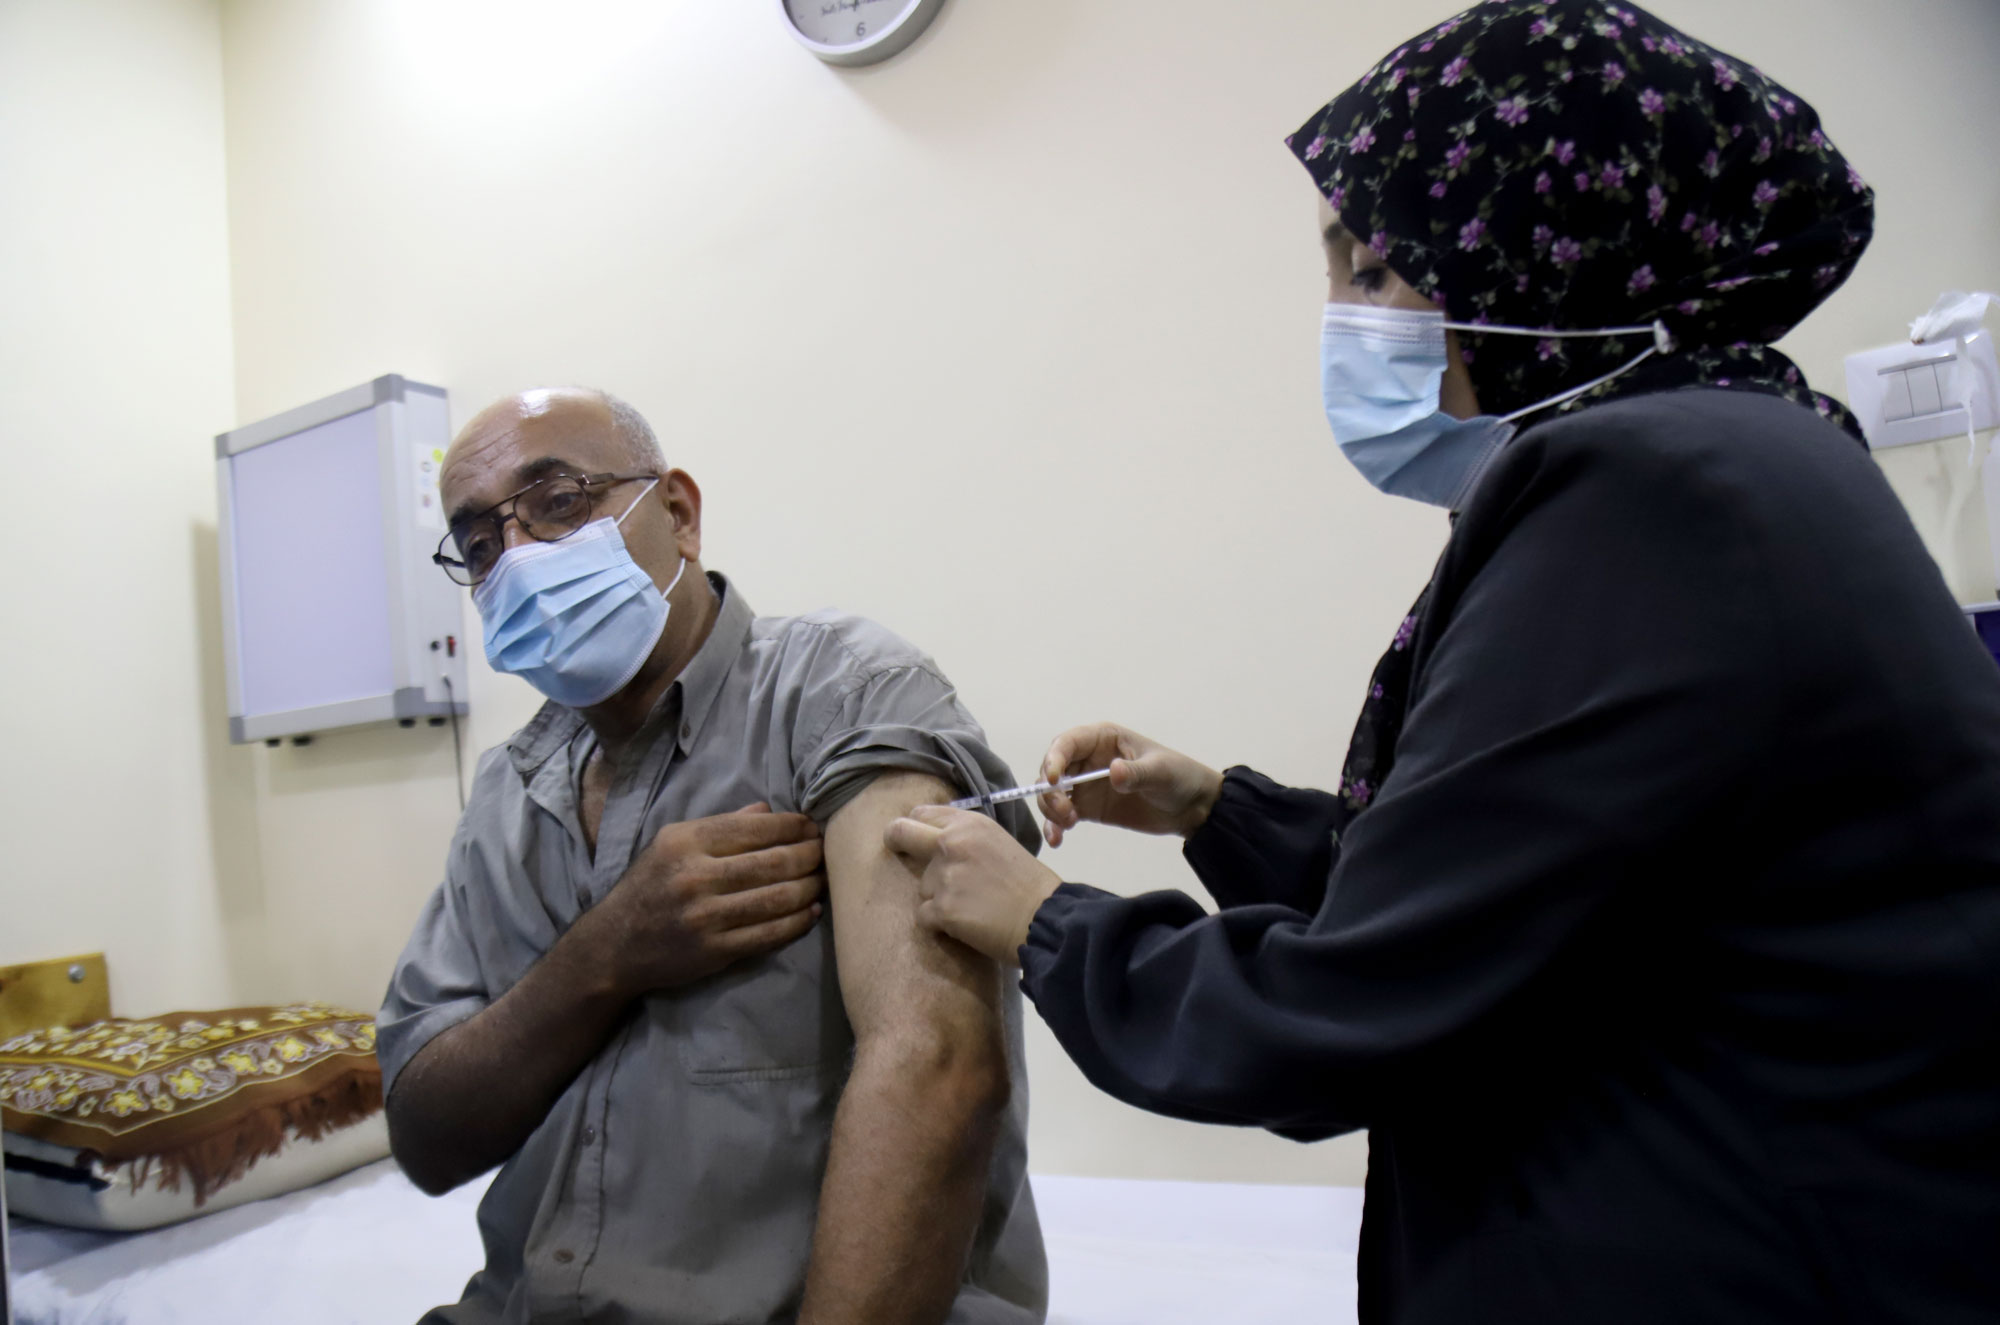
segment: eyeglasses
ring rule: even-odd
[[[432,558],[457,585],[477,586],[494,568],[505,549],[505,525],[510,519],[520,524],[530,537],[543,542],[559,541],[591,522],[596,491],[627,481],[658,479],[651,473],[578,475],[558,472],[532,483],[483,511],[453,523]]]

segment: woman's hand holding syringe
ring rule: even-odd
[[[1051,846],[1060,846],[1064,833],[1085,819],[1148,834],[1189,836],[1205,823],[1220,793],[1223,774],[1189,757],[1119,725],[1107,722],[1083,725],[1063,732],[1052,742],[1041,767],[1048,789],[1039,794],[1039,805],[1045,819],[1044,836]]]

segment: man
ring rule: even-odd
[[[828,611],[791,619],[756,618],[734,585],[700,566],[702,495],[693,478],[664,464],[651,430],[633,409],[597,391],[529,390],[485,409],[453,441],[440,476],[451,528],[438,560],[474,593],[494,666],[523,675],[552,699],[522,731],[483,758],[446,867],[394,975],[379,1022],[393,1153],[415,1182],[435,1195],[504,1163],[479,1209],[487,1262],[458,1303],[425,1318],[447,1324],[582,1319],[625,1322],[1028,1323],[1044,1317],[1047,1271],[1026,1176],[1019,998],[992,963],[915,925],[916,876],[881,845],[885,826],[909,808],[1012,782],[930,659],[873,623]],[[1037,841],[1025,812],[1006,820],[1023,842]]]

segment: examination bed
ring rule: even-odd
[[[422,1195],[386,1160],[313,1187],[148,1232],[113,1235],[65,1229],[16,1218],[11,1227],[16,1325],[218,1325],[283,1319],[289,1325],[386,1325],[415,1321],[428,1307],[454,1299],[480,1261],[474,1214],[484,1180],[435,1200]],[[1361,1201],[1359,1189],[1040,1177],[1032,1179],[1052,1262],[1051,1322],[1062,1325],[1250,1325],[1354,1321],[1354,1270]]]

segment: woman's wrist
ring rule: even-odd
[[[1029,903],[1020,919],[1008,965],[1018,965],[1020,949],[1027,944],[1034,919],[1043,905],[1062,885],[1064,881],[1046,866],[1041,866],[1043,876],[1038,887],[1028,891],[1027,898]]]
[[[1216,770],[1201,766],[1202,781],[1201,789],[1189,806],[1179,830],[1179,835],[1185,838],[1190,837],[1204,826],[1212,813],[1221,793],[1225,775]]]

